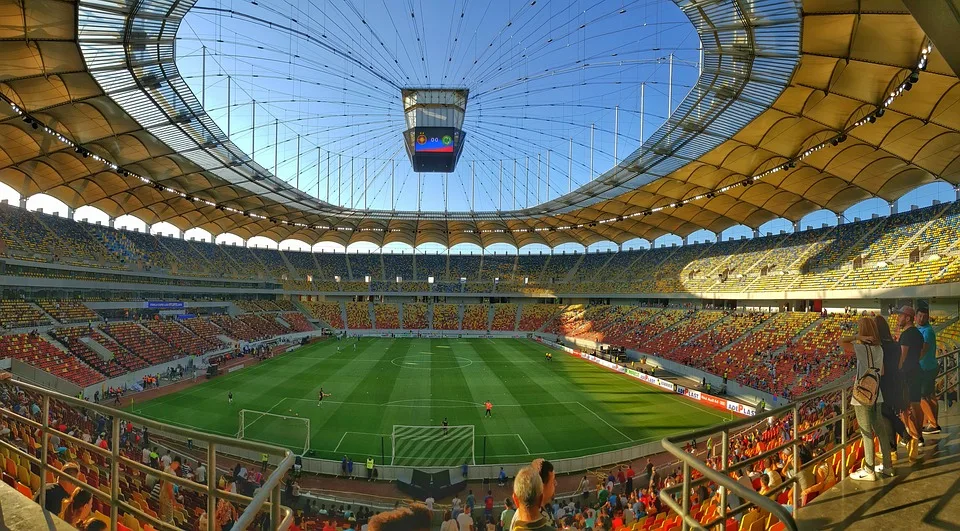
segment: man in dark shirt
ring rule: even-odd
[[[76,487],[71,479],[76,478],[79,472],[79,467],[73,463],[69,463],[64,465],[59,474],[58,482],[46,485],[45,510],[54,514],[59,514],[62,508],[63,502],[70,497]],[[34,501],[40,503],[40,492],[38,492],[35,497]]]
[[[922,437],[920,433],[920,422],[922,415],[920,404],[921,397],[920,364],[924,340],[922,333],[914,326],[915,312],[913,306],[903,306],[899,311],[898,324],[901,331],[899,342],[901,348],[900,369],[910,406],[902,415],[902,419],[912,439],[909,444],[908,451],[910,459],[917,459],[917,447],[922,446]]]

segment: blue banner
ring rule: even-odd
[[[185,307],[184,302],[180,301],[147,301],[145,304],[145,308],[150,309],[166,310],[175,309],[182,309]]]

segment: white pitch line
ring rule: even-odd
[[[523,439],[520,435],[521,434],[515,434],[520,441],[523,445],[527,453],[530,454],[530,451],[528,447],[525,443]]]
[[[577,402],[580,406],[595,416],[605,424],[618,433],[628,441],[633,443],[633,439],[628,436],[611,424],[589,408],[585,406],[581,403]]]
[[[344,432],[344,433],[340,440],[334,449],[333,452],[337,452],[338,451],[340,446],[345,438],[348,432]]]

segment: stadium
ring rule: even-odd
[[[599,529],[616,531],[955,528],[960,518],[957,496],[960,371],[960,55],[960,8],[951,0],[503,0],[498,2],[334,0],[0,0],[0,526],[15,530],[428,530]]]

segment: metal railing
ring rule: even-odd
[[[96,487],[78,478],[69,478],[70,482],[92,494],[110,506],[110,530],[117,531],[120,509],[134,515],[142,522],[148,522],[157,529],[176,530],[181,529],[157,518],[128,502],[129,498],[121,495],[120,486],[121,464],[127,468],[189,490],[207,495],[206,514],[208,529],[217,529],[215,520],[218,500],[247,506],[235,521],[233,529],[247,529],[251,526],[265,504],[269,504],[269,515],[272,529],[286,530],[292,521],[293,515],[290,509],[281,505],[281,480],[294,463],[294,455],[288,450],[265,444],[220,436],[173,426],[62,394],[20,381],[8,380],[0,383],[10,393],[19,390],[40,396],[40,421],[13,412],[4,405],[0,409],[0,415],[9,422],[29,427],[40,434],[39,457],[6,440],[0,439],[0,446],[20,456],[39,470],[39,503],[45,508],[48,474],[55,478],[62,473],[50,464],[50,437],[54,435],[72,444],[76,448],[102,457],[108,465],[109,488]],[[152,468],[120,454],[121,434],[128,420],[157,432],[173,433],[206,444],[207,482],[202,484]],[[261,486],[252,498],[217,488],[217,448],[231,447],[254,451],[272,456],[278,460],[276,467],[264,480]],[[98,413],[109,419],[110,429],[108,450],[58,430],[49,424],[52,400],[67,406]]]
[[[821,463],[826,462],[839,453],[845,471],[848,463],[848,448],[860,437],[851,437],[854,417],[853,408],[849,407],[852,382],[843,382],[801,397],[787,405],[765,412],[758,412],[757,416],[662,439],[663,448],[678,458],[682,465],[682,483],[664,488],[660,493],[660,501],[682,517],[682,530],[695,529],[725,528],[726,519],[756,508],[768,513],[784,524],[785,529],[794,531],[798,529],[794,516],[800,505],[799,475],[801,470],[814,469]],[[730,463],[730,437],[760,421],[767,420],[772,427],[774,420],[788,418],[791,431],[789,440],[754,456],[735,463]],[[785,449],[792,453],[791,475],[779,485],[762,495],[751,488],[747,488],[730,477],[732,470],[745,470],[757,463],[780,454]],[[951,391],[960,394],[960,349],[938,355],[937,398],[946,398]],[[691,489],[706,483],[718,484],[720,498],[717,516],[702,523],[691,514]],[[719,453],[720,469],[713,468],[681,447],[687,441],[711,437],[718,434],[720,438]],[[799,466],[799,449],[805,437],[817,433],[836,435],[829,438],[836,445]],[[838,414],[800,430],[802,406],[812,402],[834,404],[840,410]],[[793,488],[789,509],[774,499],[788,488]],[[736,507],[728,507],[728,493],[734,493],[743,503]],[[692,471],[697,471],[701,477],[693,480]],[[841,426],[837,437],[835,426],[838,422]],[[842,475],[835,478],[840,482]]]

